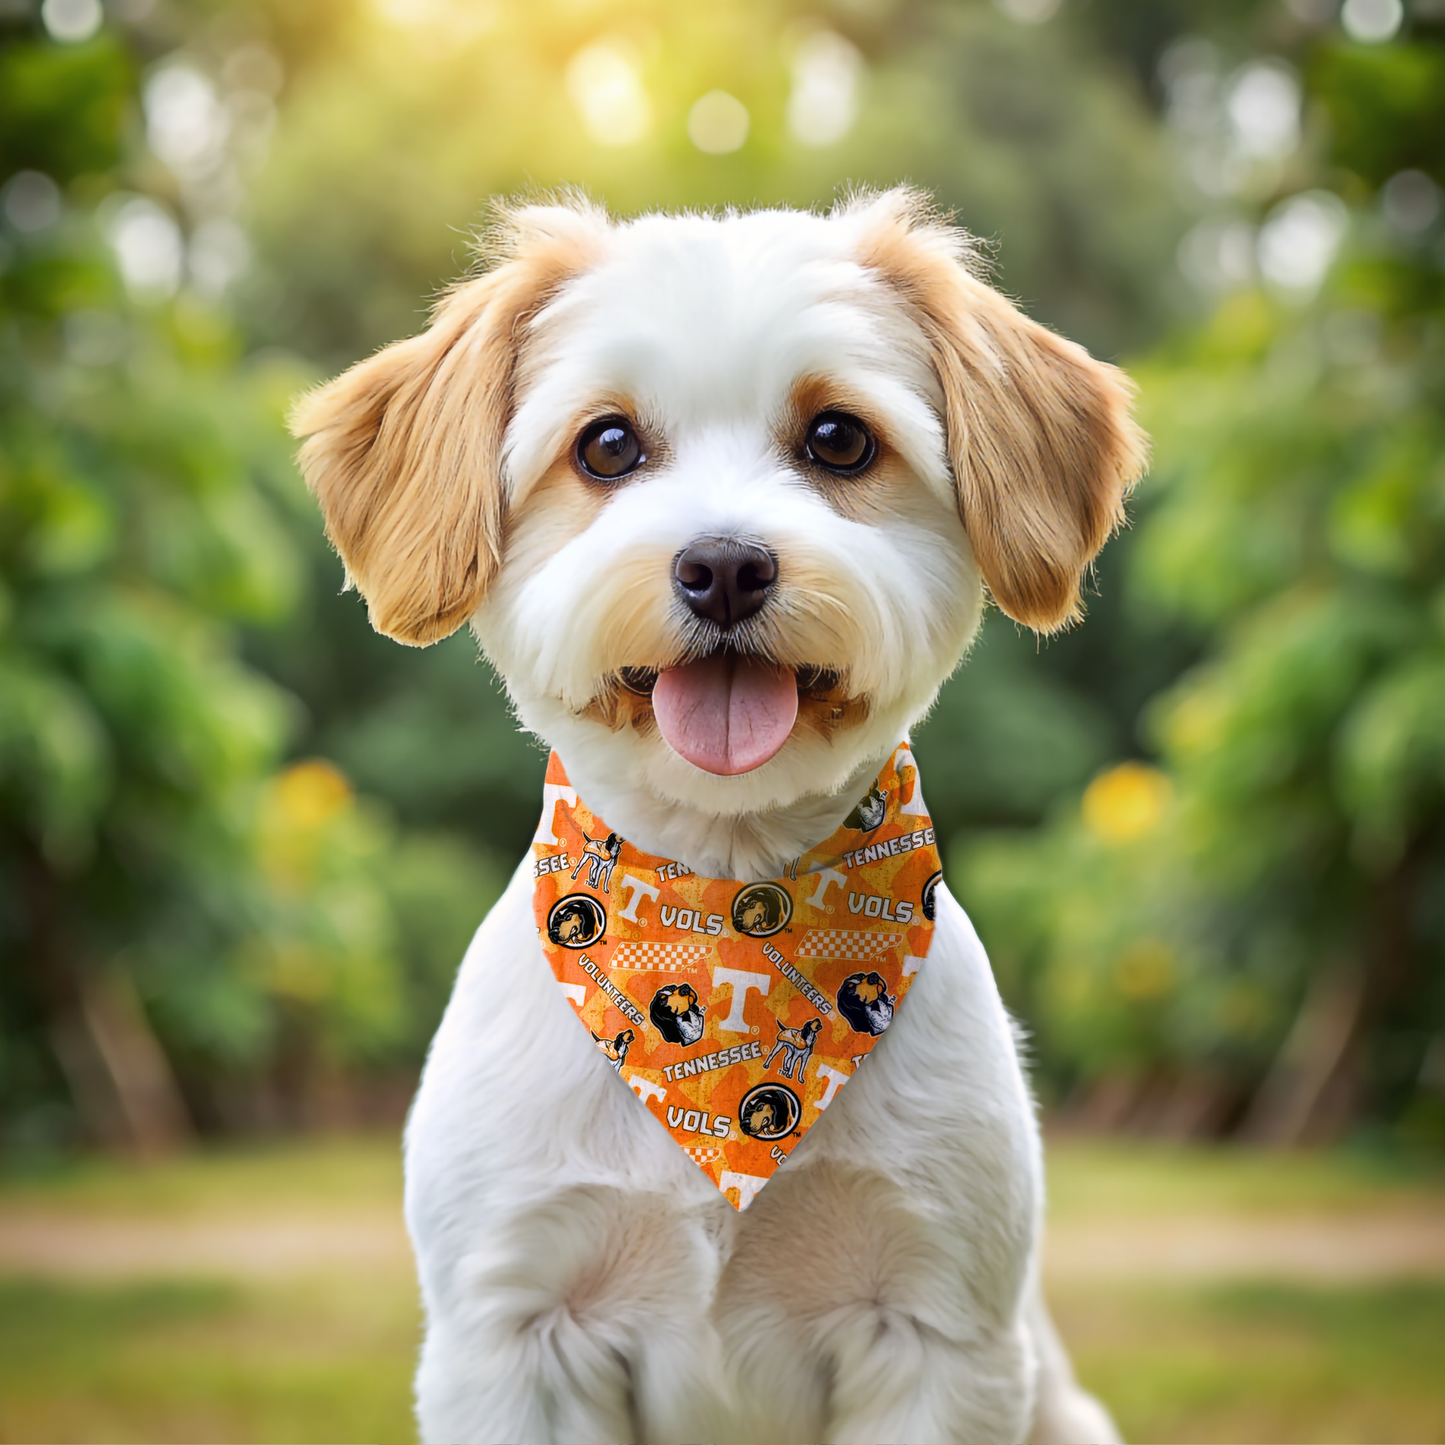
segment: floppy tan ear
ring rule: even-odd
[[[580,206],[529,206],[504,216],[499,266],[451,289],[438,303],[427,331],[382,350],[301,399],[290,418],[293,434],[308,438],[299,453],[300,468],[323,510],[328,535],[343,559],[349,577],[366,599],[373,627],[405,644],[426,645],[450,634],[473,615],[501,561],[503,519],[501,447],[512,409],[514,372],[526,323],[566,279],[588,264],[607,225],[599,213]]]
[[[992,596],[1007,615],[1041,632],[1054,631],[1081,616],[1080,586],[1085,569],[1124,518],[1124,499],[1144,469],[1148,442],[1129,414],[1135,389],[1126,374],[1027,318],[975,274],[973,245],[964,233],[932,216],[920,194],[903,189],[854,205],[862,227],[862,260],[895,287],[913,311],[929,340],[944,399],[949,453],[962,521]]]

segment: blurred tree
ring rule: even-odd
[[[1226,57],[1202,42],[1176,59],[1175,77],[1228,107],[1248,75],[1301,76],[1312,153],[1260,178],[1239,172],[1259,225],[1236,191],[1234,228],[1202,239],[1244,245],[1237,267],[1257,256],[1258,277],[1221,275],[1228,292],[1209,324],[1168,344],[1140,374],[1158,458],[1128,570],[1131,607],[1177,619],[1205,640],[1205,657],[1147,709],[1147,734],[1164,771],[1129,763],[1104,773],[1037,838],[987,841],[962,848],[958,876],[1062,1081],[1082,1082],[1097,1114],[1179,1131],[1230,1128],[1276,1143],[1337,1136],[1365,1113],[1399,1120],[1408,1133],[1445,1140],[1440,1060],[1445,1050],[1445,596],[1445,249],[1440,186],[1445,177],[1445,48],[1440,23],[1420,15],[1406,34],[1341,34],[1334,24],[1295,31],[1291,55],[1237,59],[1231,98]]]
[[[849,186],[925,185],[975,233],[998,242],[999,279],[1044,317],[1107,356],[1154,337],[1173,311],[1169,261],[1183,225],[1154,118],[1135,79],[1096,43],[1087,20],[1065,14],[1051,27],[1020,26],[984,0],[821,5],[802,9],[768,0],[681,7],[658,0],[584,7],[557,0],[522,8],[359,0],[333,10],[330,44],[315,44],[315,19],[278,5],[268,15],[289,78],[264,177],[249,217],[258,255],[246,320],[254,333],[337,367],[419,326],[425,298],[470,263],[468,241],[488,197],[579,186],[621,215],[657,206],[827,205]],[[694,118],[699,100],[719,87],[741,103],[737,133],[704,135]]]
[[[72,1104],[94,1140],[138,1149],[164,1149],[198,1120],[227,1123],[227,1081],[248,1081],[239,1121],[268,1088],[291,1108],[328,1068],[416,1057],[439,1008],[438,945],[448,969],[496,884],[485,861],[444,840],[405,840],[326,763],[277,770],[302,714],[297,701],[241,658],[240,629],[274,627],[295,613],[307,586],[303,554],[290,539],[299,514],[312,526],[279,415],[305,373],[279,362],[242,364],[236,334],[208,282],[205,223],[185,235],[164,195],[144,191],[154,163],[133,148],[139,57],[119,34],[53,39],[13,23],[0,50],[0,553],[0,1116],[11,1142],[64,1134]],[[396,918],[429,920],[399,941]],[[456,927],[458,896],[472,921]]]
[[[1439,0],[1228,0],[738,0],[685,8],[654,0],[490,6],[468,0],[116,0],[0,10],[0,1111],[12,1137],[44,1131],[73,1098],[98,1137],[165,1140],[186,1119],[231,1127],[314,1114],[337,1080],[419,1060],[466,937],[532,830],[542,764],[465,635],[418,654],[372,635],[293,473],[278,418],[290,391],[419,326],[427,297],[465,266],[485,197],[578,183],[622,214],[656,205],[828,204],[845,184],[923,183],[998,248],[999,280],[1034,313],[1108,356],[1160,346],[1140,371],[1159,460],[1133,529],[1105,552],[1087,626],[1042,645],[996,616],[919,736],[934,814],[960,837],[954,877],[987,936],[1010,998],[1037,1029],[1045,1081],[1108,1119],[1290,1139],[1339,1129],[1362,1108],[1445,1134],[1439,739],[1442,71]]]
[[[975,231],[997,242],[999,279],[1041,315],[1108,355],[1156,337],[1180,301],[1171,258],[1186,218],[1171,186],[1157,121],[1134,75],[1097,43],[1088,14],[1062,14],[1049,26],[1022,25],[988,2],[794,6],[763,0],[684,8],[663,3],[489,7],[363,0],[314,12],[280,5],[244,12],[286,74],[266,165],[246,210],[257,261],[240,285],[240,310],[255,346],[285,344],[335,369],[419,326],[426,298],[470,263],[471,237],[487,197],[579,184],[616,211],[753,202],[826,206],[849,184],[923,183]],[[333,599],[318,585],[305,622],[252,647],[251,655],[307,702],[306,748],[332,757],[412,823],[462,828],[509,853],[522,850],[531,833],[544,758],[518,732],[465,637],[415,655],[370,634],[356,598]],[[1080,784],[1110,755],[1132,744],[1136,708],[1191,655],[1162,629],[1109,653],[1108,622],[1039,648],[998,621],[921,736],[934,808],[946,818],[1033,823],[1059,788]],[[174,58],[226,97],[235,24]],[[700,99],[721,89],[743,106],[742,130],[711,137],[694,122]],[[340,567],[316,547],[311,561],[334,590]]]

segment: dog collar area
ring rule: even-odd
[[[941,866],[934,827],[924,805],[917,763],[906,740],[895,749],[874,784],[831,837],[790,862],[782,877],[760,882],[712,878],[631,846],[580,800],[555,752],[548,761],[543,814],[533,843],[534,907],[542,948],[560,988],[607,1063],[736,1209],[745,1209],[822,1115],[894,1020],[932,941]]]

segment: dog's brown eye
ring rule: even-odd
[[[866,426],[856,418],[841,412],[825,412],[814,419],[809,428],[805,443],[807,454],[814,461],[832,471],[843,473],[856,473],[868,467],[876,452],[876,444]]]
[[[646,459],[639,439],[627,419],[614,416],[595,421],[585,429],[578,442],[576,454],[580,465],[591,477],[607,481],[619,479],[637,468]]]

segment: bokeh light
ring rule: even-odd
[[[1381,44],[1393,39],[1404,21],[1404,9],[1402,0],[1345,0],[1340,14],[1341,24],[1350,38],[1364,44]]]
[[[142,301],[160,300],[176,294],[183,274],[184,246],[181,231],[174,218],[154,200],[143,195],[119,200],[108,212],[107,234],[115,253],[122,278],[133,296]]]
[[[566,88],[589,133],[596,142],[608,146],[630,145],[642,139],[652,126],[652,105],[644,86],[637,46],[621,36],[601,39],[576,52],[566,69]]]
[[[37,232],[45,230],[57,223],[62,213],[62,198],[58,186],[49,176],[35,170],[24,170],[15,174],[5,185],[0,202],[8,222],[20,232]]]
[[[824,28],[810,28],[794,44],[790,63],[791,81],[785,121],[790,135],[808,146],[828,146],[842,139],[853,126],[857,113],[858,93],[864,70],[863,57],[856,46],[834,31]]]
[[[100,0],[44,0],[40,11],[42,21],[51,36],[62,43],[79,43],[90,39],[100,29],[104,17]]]
[[[1300,140],[1300,88],[1292,68],[1277,61],[1255,61],[1241,68],[1231,79],[1225,103],[1234,136],[1240,150],[1248,155],[1270,158],[1283,158],[1294,151]]]
[[[1442,203],[1440,187],[1424,172],[1409,168],[1393,175],[1381,190],[1381,205],[1387,222],[1399,232],[1412,236],[1427,231],[1441,215]]]
[[[1297,298],[1308,298],[1319,289],[1348,229],[1348,212],[1335,194],[1318,190],[1291,197],[1272,210],[1258,234],[1258,264],[1263,277],[1282,292]]]
[[[746,141],[750,126],[750,117],[746,108],[737,98],[722,90],[713,90],[700,97],[689,109],[687,120],[687,135],[698,150],[711,154],[726,154],[739,150]]]
[[[1012,20],[1023,25],[1039,25],[1050,19],[1059,9],[1061,0],[994,0],[997,7]]]

